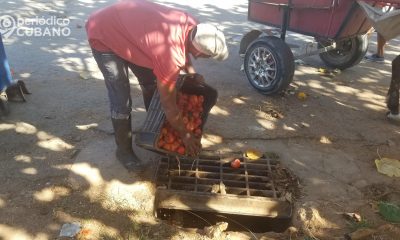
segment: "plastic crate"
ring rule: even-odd
[[[164,112],[161,105],[159,92],[157,90],[154,94],[148,110],[147,116],[141,129],[136,133],[135,142],[137,146],[159,153],[170,155],[179,155],[176,153],[167,151],[158,147],[157,144],[163,124],[166,119]],[[191,74],[179,76],[176,86],[179,92],[190,94],[203,95],[204,97],[202,120],[201,130],[202,132],[211,108],[216,104],[218,94],[215,89],[205,83],[202,83],[195,80]]]

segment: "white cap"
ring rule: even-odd
[[[219,30],[216,26],[209,24],[201,23],[196,26],[196,31],[192,31],[190,38],[194,46],[198,51],[210,56],[214,59],[221,61],[226,60],[229,54],[225,40],[225,37],[223,32]]]

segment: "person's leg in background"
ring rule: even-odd
[[[93,55],[104,77],[110,103],[111,118],[114,130],[115,140],[117,146],[116,155],[117,159],[129,170],[135,171],[136,170],[142,170],[142,164],[140,160],[133,151],[132,146],[132,137],[131,114],[132,103],[130,93],[130,85],[128,75],[128,63],[123,59],[111,52],[107,53],[99,52],[93,49]]]
[[[14,83],[8,62],[1,34],[0,35],[0,115],[5,115],[9,114],[8,100],[6,92],[7,88],[13,84]]]
[[[388,89],[387,98],[387,106],[390,111],[387,116],[389,120],[394,120],[400,122],[399,105],[399,100],[400,78],[400,56],[399,54],[392,62],[392,77],[389,90]]]
[[[384,62],[384,48],[386,44],[386,41],[381,34],[377,33],[377,49],[376,53],[370,54],[372,55],[367,55],[365,58],[370,61],[375,62]]]
[[[378,33],[377,36],[377,51],[376,55],[381,58],[384,59],[384,48],[386,44],[386,41],[382,35]]]
[[[143,96],[143,99],[146,111],[148,111],[152,98],[157,87],[156,78],[154,74],[152,69],[147,68],[143,67],[133,64],[129,64],[129,67],[133,73],[134,73],[137,78],[141,88]]]
[[[382,35],[377,32],[377,47],[376,52],[370,55],[365,56],[366,60],[373,62],[384,62],[385,58],[384,57],[384,48],[386,44],[387,41],[386,40]],[[393,10],[394,8],[388,5],[384,5],[382,8],[382,12],[387,13]],[[370,36],[372,32],[368,32],[370,33],[366,33]]]

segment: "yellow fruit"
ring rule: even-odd
[[[246,149],[246,154],[247,158],[249,158],[251,160],[256,160],[262,157],[264,155],[261,152],[255,149],[248,149],[247,151]]]
[[[297,96],[299,98],[297,99],[304,100],[308,97],[307,96],[306,93],[302,92],[299,92]]]

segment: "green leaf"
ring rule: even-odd
[[[400,207],[394,204],[385,202],[381,202],[378,204],[379,212],[383,217],[386,221],[397,223],[400,223]]]

